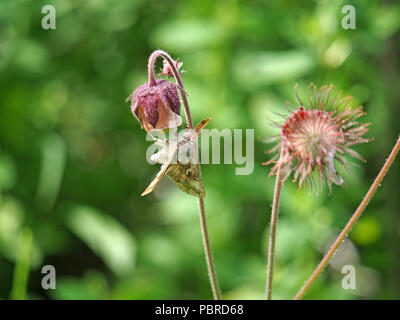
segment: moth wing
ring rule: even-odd
[[[196,125],[195,130],[198,136],[199,135],[200,135],[201,130],[208,124],[211,119],[212,118],[207,118],[201,121]]]
[[[176,153],[176,148],[172,153],[168,160],[162,165],[160,170],[155,178],[144,191],[141,195],[142,196],[144,196],[152,192],[161,180],[163,176],[167,170],[173,159]]]
[[[203,198],[205,197],[205,190],[203,185],[199,177],[200,174],[196,166],[192,164],[182,165],[181,163],[171,164],[166,173],[166,175],[183,191],[191,195]],[[190,176],[186,173],[189,171],[191,172]]]
[[[204,187],[201,185],[200,191],[198,188],[194,188],[189,181],[185,175],[182,165],[177,163],[172,166],[171,167],[167,174],[181,189],[187,193],[199,196],[204,197]],[[142,196],[146,195],[152,192],[161,180],[171,163],[178,149],[178,145],[172,153],[168,160],[162,165],[160,170],[155,178],[149,185],[141,195]],[[208,118],[201,121],[197,124],[195,128],[196,134],[196,138],[200,133],[203,128],[208,124],[211,119],[212,118]]]
[[[185,171],[183,165],[178,162],[177,163],[171,164],[167,171],[166,170],[166,175],[174,182],[176,183],[178,180],[178,182],[184,178],[185,176]]]

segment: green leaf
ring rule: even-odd
[[[66,150],[64,140],[59,136],[55,134],[50,134],[43,139],[41,151],[42,153],[42,159],[40,175],[36,201],[38,202],[39,206],[47,211],[51,210],[58,195],[64,172],[66,157]]]
[[[86,206],[77,206],[68,213],[67,224],[72,231],[96,253],[115,274],[123,274],[133,270],[135,264],[136,250],[136,243],[132,234],[114,218],[94,208]]]

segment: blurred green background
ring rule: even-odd
[[[273,298],[292,298],[313,270],[330,243],[344,225],[363,197],[390,151],[400,128],[399,52],[400,6],[399,1],[214,1],[210,0],[152,1],[137,0],[39,1],[1,0],[0,5],[0,299],[211,299],[201,239],[196,199],[181,192],[166,178],[151,196],[139,197],[159,168],[146,163],[145,152],[150,143],[124,101],[136,87],[146,81],[147,58],[154,49],[162,48],[184,63],[184,79],[194,122],[211,116],[210,128],[255,128],[255,170],[250,176],[235,176],[236,165],[204,165],[202,169],[207,195],[205,203],[216,267],[224,297],[231,299],[262,299],[264,294],[267,240],[274,179],[268,177],[269,169],[260,164],[270,158],[263,152],[271,147],[258,140],[277,133],[266,120],[275,117],[271,111],[282,111],[287,100],[294,102],[294,86],[297,82],[304,97],[308,83],[331,84],[354,97],[353,107],[363,104],[368,114],[363,120],[372,123],[368,136],[376,138],[374,142],[354,148],[367,159],[366,165],[355,160],[354,177],[344,174],[347,187],[333,187],[332,194],[311,195],[290,182],[284,185],[278,229],[276,267]],[[400,165],[398,160],[360,220],[330,264],[306,297],[316,299],[400,299]],[[41,267],[48,264],[56,266],[57,290],[42,290]],[[56,6],[57,30],[43,30],[41,8],[48,4]],[[341,9],[347,3],[356,7],[356,30],[343,30]],[[356,266],[356,290],[342,290],[342,265]]]

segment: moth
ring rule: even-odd
[[[183,149],[191,148],[190,151],[197,146],[192,142],[195,142],[200,134],[201,130],[208,124],[211,119],[208,118],[203,120],[195,127],[194,131],[188,134],[184,134],[181,139],[175,142],[161,141],[157,139],[153,138],[157,143],[162,144],[163,148],[158,154],[153,155],[152,159],[162,163],[161,169],[160,170],[155,178],[144,191],[141,195],[142,196],[146,195],[152,192],[161,180],[165,173],[181,190],[188,194],[203,198],[205,197],[205,190],[200,178],[200,168],[194,159],[189,159],[186,163],[180,162],[179,152]],[[172,163],[174,159],[177,160]]]

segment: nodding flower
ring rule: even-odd
[[[154,129],[161,129],[172,128],[180,126],[182,122],[182,118],[180,116],[180,102],[177,87],[177,85],[169,81],[160,79],[154,81],[154,83],[146,83],[140,86],[128,97],[127,101],[131,101],[131,105],[132,111],[142,126],[147,132]]]
[[[348,106],[353,97],[349,96],[342,98],[338,92],[331,100],[332,86],[323,86],[318,90],[316,86],[311,84],[308,89],[308,104],[304,104],[298,96],[296,84],[295,91],[296,98],[299,105],[297,109],[291,112],[280,127],[281,133],[267,142],[280,141],[268,153],[277,152],[273,158],[263,164],[274,164],[269,175],[276,175],[280,169],[283,182],[294,172],[294,182],[298,182],[300,188],[308,182],[312,189],[314,185],[321,190],[326,182],[330,190],[332,184],[343,185],[343,180],[335,168],[336,163],[341,164],[345,169],[349,170],[348,164],[345,158],[346,154],[364,161],[362,157],[355,151],[350,148],[354,145],[371,141],[364,136],[368,129],[370,123],[362,124],[356,120],[365,114],[361,106],[353,109]],[[319,182],[317,185],[315,179],[319,175]]]

